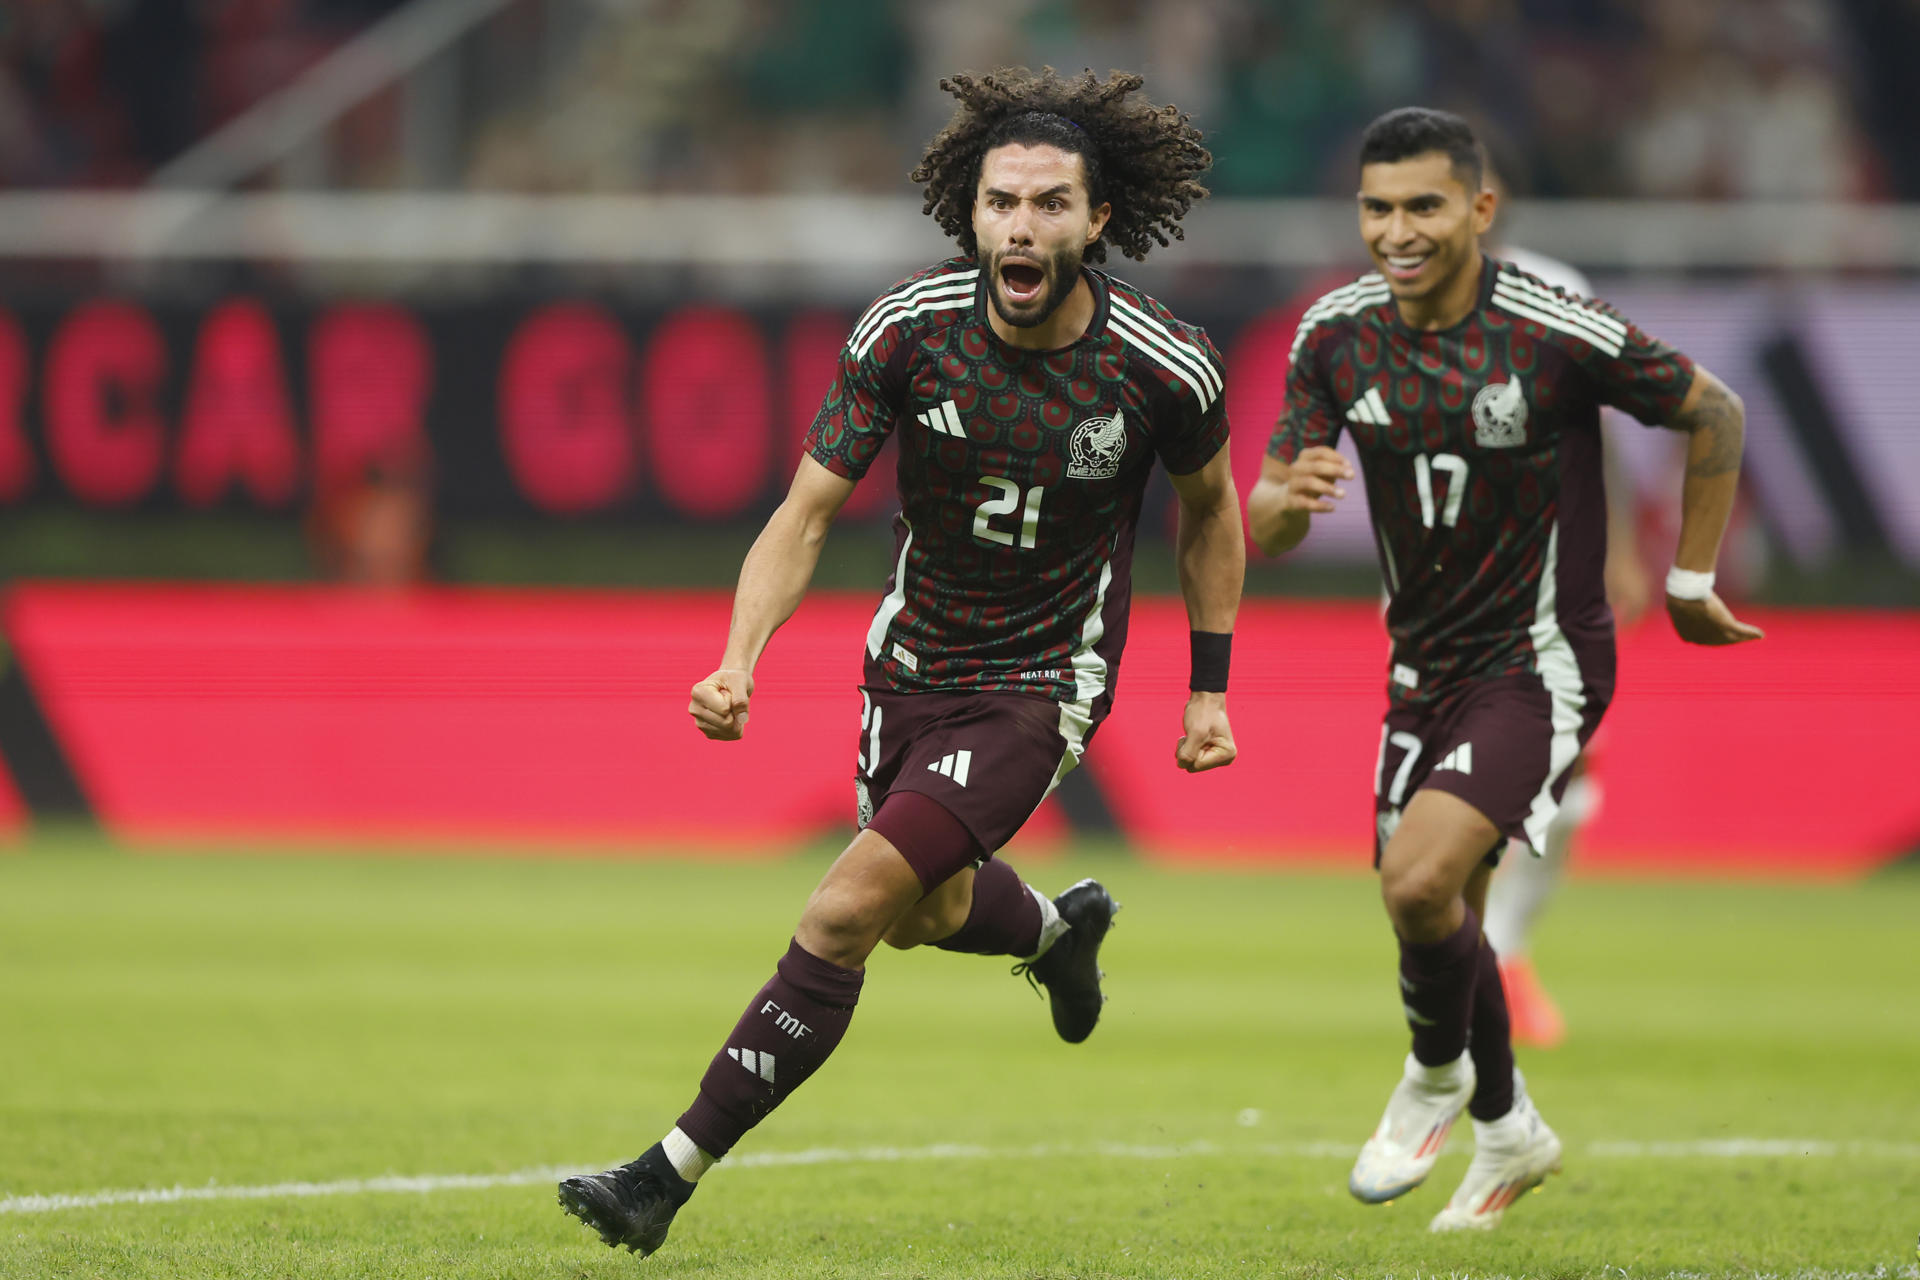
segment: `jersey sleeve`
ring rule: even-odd
[[[1202,365],[1197,367],[1168,429],[1154,434],[1154,448],[1169,474],[1187,475],[1201,470],[1226,444],[1230,433],[1225,408],[1223,359],[1202,330],[1190,329],[1187,334],[1193,346],[1199,348]]]
[[[858,481],[864,475],[895,426],[903,394],[903,369],[906,343],[897,328],[890,328],[871,341],[862,343],[858,329],[843,348],[834,380],[803,442],[806,454],[837,475]]]
[[[1647,425],[1659,425],[1672,420],[1691,387],[1697,367],[1690,357],[1640,329],[1611,306],[1593,299],[1587,305],[1614,321],[1614,341],[1607,346],[1589,345],[1585,365],[1596,384],[1598,401],[1625,411]]]
[[[1342,421],[1320,368],[1314,333],[1303,330],[1296,340],[1287,375],[1283,406],[1267,448],[1267,454],[1290,464],[1305,449],[1317,446],[1336,447],[1340,436]]]

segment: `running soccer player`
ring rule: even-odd
[[[1192,631],[1192,673],[1175,763],[1193,773],[1228,765],[1237,753],[1224,705],[1230,643],[1244,572],[1244,538],[1228,457],[1222,362],[1205,336],[1123,281],[1091,268],[1112,245],[1135,260],[1175,236],[1211,158],[1185,115],[1138,99],[1139,75],[1061,77],[1018,69],[941,81],[960,104],[911,176],[961,253],[888,289],[855,324],[788,495],[746,557],[720,667],[693,686],[689,712],[707,738],[738,739],[747,726],[755,662],[804,595],[830,524],[890,433],[899,437],[895,569],[867,633],[855,762],[860,831],[814,890],[772,978],[751,999],[673,1130],[632,1163],[560,1183],[560,1203],[612,1245],[651,1254],[704,1172],[824,1063],[846,1031],[877,944],[1012,956],[1048,993],[1055,1030],[1070,1043],[1090,1035],[1103,1005],[1097,956],[1115,907],[1105,888],[1088,879],[1050,901],[995,856],[1079,758],[1109,709],[1127,625],[1132,545],[1146,483],[1157,459],[1170,473],[1180,509],[1176,555]]]
[[[1517,1197],[1559,1169],[1562,1145],[1535,1108],[1515,1067],[1496,960],[1480,929],[1489,874],[1509,838],[1540,847],[1573,764],[1614,691],[1613,625],[1602,588],[1606,528],[1598,417],[1602,403],[1690,434],[1682,524],[1665,607],[1683,641],[1716,646],[1760,638],[1713,594],[1713,568],[1735,494],[1744,433],[1741,402],[1718,378],[1600,303],[1562,293],[1480,250],[1498,198],[1483,186],[1481,150],[1465,121],[1442,112],[1406,107],[1373,121],[1360,144],[1359,229],[1378,270],[1326,295],[1305,313],[1293,347],[1286,403],[1248,508],[1254,540],[1270,555],[1290,550],[1345,495],[1352,468],[1333,448],[1342,429],[1354,435],[1389,597],[1389,703],[1375,775],[1375,856],[1385,908],[1400,944],[1399,981],[1413,1043],[1399,1083],[1350,1174],[1350,1192],[1366,1203],[1388,1202],[1427,1178],[1462,1108],[1472,1114],[1477,1148],[1463,1182],[1431,1224],[1434,1231],[1493,1227]]]

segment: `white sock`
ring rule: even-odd
[[[1494,875],[1488,896],[1483,930],[1496,953],[1502,957],[1527,954],[1532,928],[1557,889],[1563,875],[1572,838],[1595,809],[1595,787],[1584,776],[1570,783],[1561,805],[1547,831],[1546,848],[1537,855],[1523,846],[1512,846]]]
[[[1404,1074],[1424,1087],[1437,1091],[1449,1091],[1460,1087],[1466,1072],[1471,1070],[1471,1053],[1464,1053],[1453,1062],[1430,1066],[1421,1062],[1409,1052],[1404,1062]]]
[[[1477,1143],[1490,1142],[1496,1145],[1512,1145],[1529,1134],[1531,1127],[1526,1114],[1532,1107],[1520,1069],[1514,1068],[1514,1103],[1507,1112],[1491,1120],[1473,1119]]]
[[[700,1148],[676,1126],[662,1141],[664,1152],[681,1177],[689,1182],[697,1182],[702,1175],[716,1163],[716,1157],[710,1155]]]
[[[1044,954],[1071,926],[1062,919],[1053,901],[1031,885],[1025,885],[1028,891],[1039,905],[1042,915],[1038,946],[1033,955],[1023,958],[1024,961],[1031,961]]]

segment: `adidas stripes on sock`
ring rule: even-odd
[[[721,1052],[714,1057],[701,1081],[698,1097],[678,1121],[678,1129],[704,1152],[716,1159],[725,1155],[742,1135],[778,1106],[830,1056],[848,1028],[861,988],[865,972],[843,968],[812,955],[794,941],[778,964],[775,976],[752,998]]]

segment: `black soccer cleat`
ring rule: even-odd
[[[673,1217],[697,1187],[680,1176],[666,1156],[662,1145],[657,1143],[636,1160],[601,1173],[576,1175],[559,1182],[558,1199],[562,1209],[595,1230],[608,1247],[626,1246],[631,1251],[648,1256],[664,1243]]]
[[[1014,973],[1025,975],[1032,984],[1047,989],[1055,1031],[1070,1044],[1086,1040],[1097,1024],[1105,998],[1100,985],[1103,974],[1097,963],[1099,949],[1119,907],[1107,890],[1097,880],[1085,879],[1075,884],[1053,900],[1057,911],[1069,927],[1041,956],[1014,966]]]

